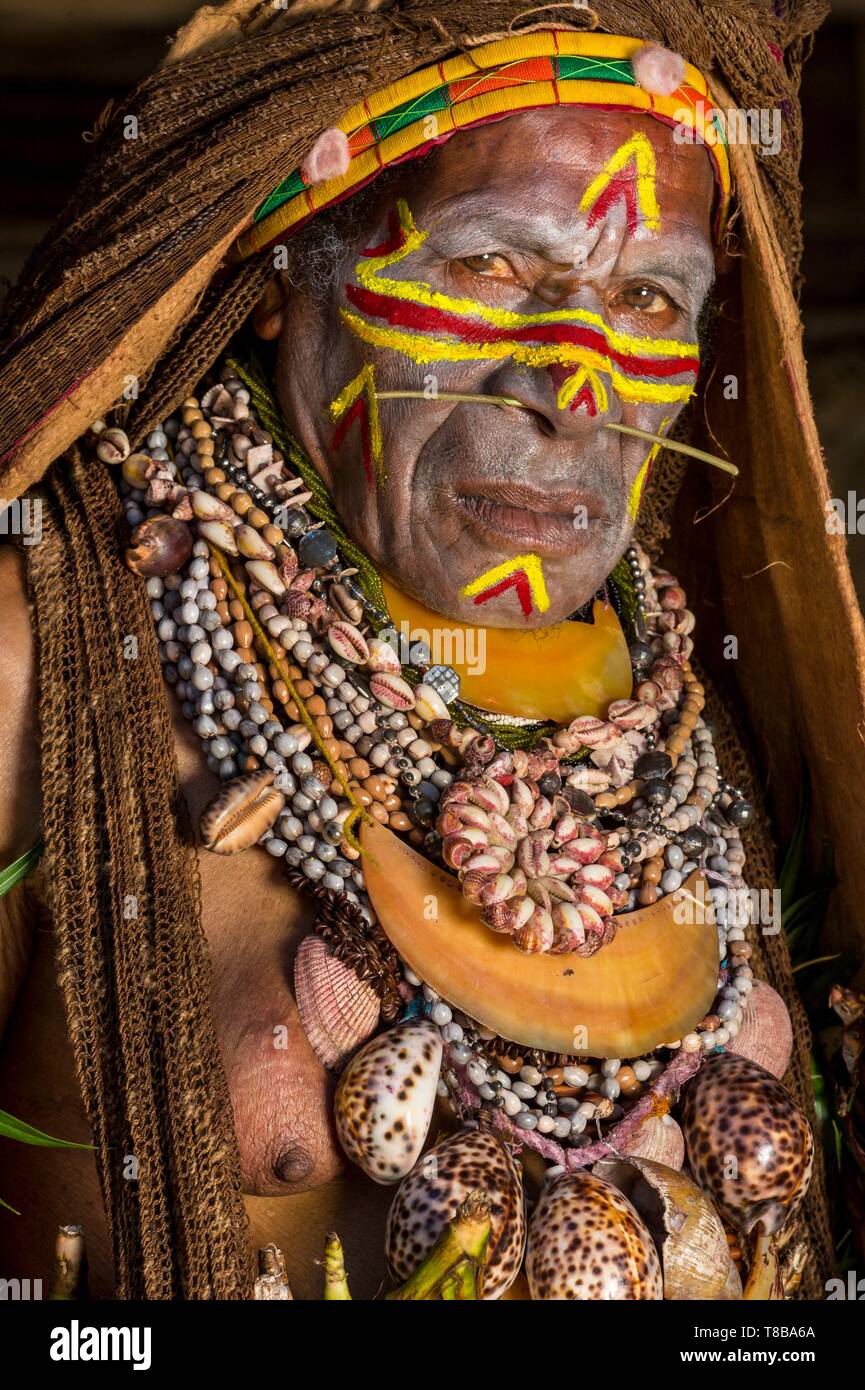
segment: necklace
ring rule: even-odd
[[[416,650],[407,669],[381,633],[391,621],[385,586],[353,543],[344,544],[324,517],[327,501],[250,411],[251,391],[230,363],[217,381],[146,439],[146,452],[122,460],[127,517],[135,532],[128,563],[146,579],[164,670],[204,747],[208,767],[225,785],[202,819],[202,839],[214,852],[236,853],[257,843],[285,864],[290,883],[319,898],[322,919],[299,955],[298,1006],[311,1041],[327,1065],[337,1066],[376,1030],[381,1015],[436,1034],[424,1066],[462,1114],[484,1111],[554,1159],[582,1151],[590,1122],[605,1140],[737,1034],[752,979],[739,900],[744,860],[739,833],[751,810],[719,775],[710,731],[702,719],[703,690],[690,665],[693,617],[673,576],[653,570],[639,547],[629,546],[624,565],[641,606],[640,632],[630,647],[634,690],[610,702],[605,716],[579,715],[564,727],[519,726],[516,741],[459,697],[459,674]],[[720,964],[715,1001],[677,1038],[658,1037],[645,1055],[592,1057],[590,1045],[549,1051],[505,1037],[444,997],[399,958],[367,890],[357,823],[377,824],[454,873],[499,947],[504,931],[517,978],[525,953],[588,956],[610,947],[620,923],[674,895],[696,873],[711,886]],[[322,979],[344,1009],[337,1026],[324,1018]],[[371,1039],[362,1050],[395,1046],[387,1032]]]

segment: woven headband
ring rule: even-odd
[[[382,169],[422,154],[457,132],[513,113],[557,105],[570,105],[651,115],[671,126],[686,128],[692,141],[704,144],[712,162],[717,189],[713,228],[716,241],[722,232],[730,199],[730,169],[723,127],[714,119],[714,105],[706,80],[696,68],[685,63],[682,84],[669,95],[652,94],[639,85],[630,60],[645,46],[642,40],[601,34],[551,30],[485,44],[458,56],[420,70],[355,104],[337,124],[348,138],[349,163],[345,173],[307,186],[299,168],[282,180],[254,214],[251,227],[236,241],[236,255],[245,259],[293,231],[315,213],[338,202],[369,183]]]

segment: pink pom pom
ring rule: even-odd
[[[301,176],[307,186],[344,175],[347,171],[350,160],[348,139],[345,133],[337,128],[328,128],[319,136],[302,162],[300,168]]]
[[[648,93],[659,96],[669,96],[681,86],[685,75],[685,61],[680,55],[658,45],[648,44],[640,48],[631,59],[632,70],[639,86]]]

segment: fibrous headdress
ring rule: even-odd
[[[724,235],[736,271],[725,279],[713,358],[681,430],[733,459],[741,470],[733,496],[709,516],[712,485],[662,454],[641,520],[643,543],[666,554],[710,616],[707,652],[729,631],[738,636],[740,660],[722,673],[737,688],[738,729],[716,703],[720,750],[733,780],[761,802],[741,739],[751,737],[780,835],[790,829],[804,757],[815,793],[815,816],[848,871],[865,860],[865,780],[859,775],[865,644],[843,546],[824,524],[828,485],[810,410],[795,297],[801,244],[799,76],[824,0],[600,0],[590,9],[563,3],[528,9],[514,0],[398,0],[391,4],[233,0],[200,10],[177,37],[165,64],[107,119],[96,158],[67,209],[32,257],[5,308],[0,366],[0,496],[9,500],[30,489],[43,500],[43,541],[27,551],[38,659],[44,838],[59,967],[81,1087],[97,1150],[121,1297],[246,1297],[250,1286],[245,1219],[227,1088],[212,1023],[194,847],[182,809],[169,714],[143,588],[122,562],[125,524],[108,472],[76,443],[92,419],[108,414],[137,442],[189,393],[247,316],[274,267],[268,255],[234,255],[255,249],[256,225],[305,192],[296,172],[316,137],[367,97],[431,65],[469,57],[479,46],[547,30],[629,36],[665,45],[706,75],[715,100],[731,110],[782,112],[782,145],[776,154],[748,143],[729,146],[736,201]],[[783,940],[758,945],[758,968],[790,1001],[798,1036],[791,1085],[807,1105],[808,1039]],[[804,1208],[804,1237],[811,1255],[802,1292],[820,1291],[831,1251],[819,1176]],[[762,816],[748,846],[754,887],[773,884],[772,841]],[[855,917],[854,887],[842,877],[835,899],[838,918]],[[138,1182],[127,1181],[119,1155],[138,1159]],[[127,635],[139,635],[138,660],[122,658]]]

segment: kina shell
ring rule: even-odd
[[[516,957],[509,932],[518,928],[512,920],[490,921],[491,931],[476,906],[467,901],[455,876],[424,859],[386,827],[375,823],[361,827],[361,842],[369,857],[363,866],[366,888],[381,928],[403,959],[440,997],[498,1035],[531,1048],[573,1055],[576,1026],[584,1029],[583,1042],[595,1057],[639,1057],[671,1038],[680,1038],[706,1015],[717,993],[718,951],[716,927],[704,921],[676,922],[671,895],[616,919],[621,930],[604,949],[574,965],[547,950]],[[444,861],[464,871],[477,856],[472,840],[473,828],[466,826],[463,834],[448,835],[443,844]],[[427,921],[423,906],[432,892],[437,897],[437,917]],[[685,891],[697,894],[702,876],[697,871],[686,880]],[[533,901],[526,897],[527,909],[513,899],[520,912],[534,913]],[[490,875],[493,879],[514,869],[495,866]],[[482,912],[499,914],[502,904],[489,904]]]
[[[469,1193],[480,1188],[491,1201],[492,1211],[488,1257],[483,1274],[482,1299],[498,1300],[517,1278],[525,1249],[526,1223],[522,1183],[517,1163],[507,1146],[493,1133],[472,1130],[451,1136],[423,1155],[401,1184],[389,1212],[386,1234],[386,1256],[393,1279],[401,1283],[414,1273]]]
[[[407,1021],[369,1041],[349,1062],[339,1082],[335,1098],[335,1119],[337,1132],[344,1151],[370,1178],[383,1185],[398,1182],[412,1169],[420,1154],[431,1123],[442,1059],[442,1039],[437,1027],[425,1021]]]
[[[792,1054],[793,1042],[792,1026],[789,1013],[781,996],[764,981],[755,980],[744,1004],[744,1014],[738,1033],[727,1045],[728,1051],[758,1064],[780,1079],[786,1071]]]
[[[374,991],[347,965],[335,958],[325,941],[313,933],[302,941],[296,956],[294,970],[295,996],[302,1025],[308,1041],[319,1059],[328,1069],[338,1069],[349,1054],[370,1038],[377,1026],[380,1014],[379,1000]]]
[[[760,1223],[769,1235],[778,1232],[796,1210],[807,1192],[813,1164],[814,1145],[810,1127],[785,1087],[771,1073],[747,1059],[730,1054],[711,1056],[685,1088],[681,1119],[689,1162],[696,1181],[706,1190],[724,1221],[745,1234]]]
[[[661,1163],[633,1156],[628,1162],[604,1161],[594,1168],[594,1173],[611,1181],[625,1194],[639,1212],[656,1240],[661,1258],[665,1299],[669,1301],[699,1300],[720,1301],[742,1298],[741,1280],[730,1254],[727,1238],[721,1221],[710,1201],[690,1177]]]
[[[285,796],[272,785],[275,774],[269,769],[242,775],[226,783],[202,813],[199,824],[202,841],[207,849],[220,854],[234,854],[246,849],[258,842],[264,832],[271,828],[285,805]]]
[[[584,1169],[558,1178],[545,1190],[531,1219],[528,1232],[526,1272],[533,1300],[604,1301],[661,1300],[664,1294],[660,1261],[651,1234],[633,1205],[612,1183]]]

